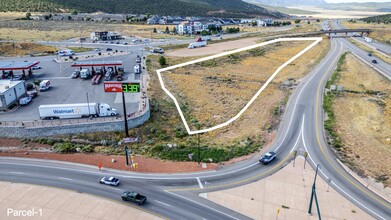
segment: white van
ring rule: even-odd
[[[49,89],[50,87],[50,81],[48,80],[44,80],[40,82],[39,86],[39,90],[41,91],[45,91]]]

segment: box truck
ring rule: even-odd
[[[90,117],[90,116],[94,117],[103,116],[113,116],[117,115],[116,109],[111,108],[108,104],[104,103],[78,103],[74,104],[63,104],[41,105],[38,107],[40,119],[54,119],[75,118]]]
[[[199,47],[203,47],[207,45],[207,41],[203,41],[201,38],[197,38],[199,39],[195,42],[189,44],[188,47],[190,49],[191,49]]]
[[[50,87],[50,81],[48,80],[44,80],[40,82],[39,85],[39,90],[41,91],[45,91],[49,89]]]

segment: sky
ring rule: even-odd
[[[351,2],[391,2],[391,0],[325,0],[326,2],[331,3],[336,3]]]

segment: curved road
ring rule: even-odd
[[[280,126],[274,148],[279,157],[268,166],[259,165],[256,158],[228,166],[214,172],[166,175],[160,174],[141,174],[110,170],[102,171],[97,171],[96,168],[80,165],[38,160],[31,160],[12,158],[0,158],[0,180],[32,183],[60,187],[98,195],[120,200],[120,193],[124,190],[133,189],[147,196],[149,201],[143,208],[148,211],[173,219],[249,219],[247,217],[204,199],[197,194],[201,193],[224,189],[246,184],[263,178],[276,172],[293,158],[291,152],[295,149],[301,152],[305,151],[309,153],[309,161],[312,167],[320,163],[320,177],[330,181],[331,186],[356,205],[377,219],[391,219],[391,204],[370,191],[347,173],[335,158],[333,154],[327,146],[323,134],[323,122],[322,97],[324,85],[342,53],[346,50],[353,50],[356,55],[366,62],[370,61],[366,52],[359,49],[344,39],[336,38],[331,40],[331,50],[315,69],[304,78],[289,100],[283,122]],[[118,188],[104,186],[96,183],[104,175],[114,175],[120,178],[122,182]],[[390,74],[391,68],[388,64],[380,64],[386,74]]]

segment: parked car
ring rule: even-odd
[[[372,60],[372,63],[377,64],[377,60]]]
[[[17,81],[24,80],[22,78],[24,77],[21,75],[14,75],[12,79],[12,81]]]
[[[113,49],[111,48],[107,48],[106,51],[113,51]]]
[[[105,74],[105,79],[103,80],[107,81],[110,81],[114,72],[112,70],[108,69],[108,70]]]
[[[104,177],[98,182],[101,184],[109,185],[113,186],[117,186],[120,182],[119,179],[118,179],[114,177]]]
[[[372,54],[370,53],[368,53],[368,56],[372,56]]]
[[[128,45],[128,42],[124,42],[124,45]]]
[[[272,151],[265,154],[265,155],[260,158],[259,162],[263,164],[267,164],[271,162],[271,161],[275,159],[276,155],[276,153]]]
[[[27,95],[32,98],[35,98],[38,94],[37,90],[34,89],[34,90],[27,91]]]
[[[26,105],[31,102],[32,98],[29,96],[25,97],[24,97],[19,100],[19,104],[22,105]]]
[[[129,201],[134,202],[139,205],[141,205],[145,203],[147,199],[146,197],[136,192],[131,191],[126,191],[122,193],[122,197],[121,195],[123,201]]]
[[[30,69],[35,70],[42,69],[42,67],[38,66],[34,66]]]
[[[71,78],[78,78],[80,75],[80,70],[76,69],[78,70],[76,70],[71,74]]]

